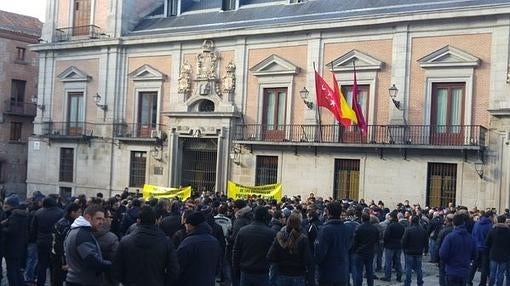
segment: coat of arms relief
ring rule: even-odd
[[[236,82],[235,71],[236,68],[233,62],[228,63],[225,68],[225,74],[220,80],[218,76],[218,55],[215,49],[214,41],[209,40],[205,40],[202,45],[202,52],[197,55],[196,75],[193,79],[192,72],[192,67],[190,63],[186,61],[182,64],[178,80],[178,92],[183,95],[183,100],[186,102],[192,98],[207,97],[213,101],[231,101],[231,96],[235,91]],[[220,99],[218,100],[213,99],[216,95]]]

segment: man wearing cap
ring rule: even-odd
[[[22,272],[24,259],[28,242],[28,217],[26,211],[19,208],[20,206],[19,198],[15,195],[12,195],[6,198],[4,205],[5,217],[7,218],[1,221],[3,236],[3,246],[7,269],[7,277],[10,286],[24,286],[24,280]]]
[[[200,212],[196,211],[184,218],[184,223],[186,230],[186,236],[177,249],[177,255],[181,271],[179,277],[177,285],[184,286],[193,286],[197,285],[204,286],[214,286],[216,274],[218,273],[220,260],[222,259],[220,245],[217,239],[211,235],[211,228],[207,222],[204,215]]]

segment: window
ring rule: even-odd
[[[203,100],[199,103],[198,110],[199,108],[199,112],[214,112],[215,109],[214,102],[213,102],[209,100]]]
[[[358,200],[359,196],[359,188],[360,166],[360,160],[344,159],[335,159],[334,198],[337,199],[347,199]]]
[[[74,172],[74,149],[72,148],[61,148],[60,151],[60,158],[59,177],[59,181],[64,182],[73,182]]]
[[[287,88],[271,88],[269,89],[264,89],[263,96],[263,116],[262,121],[264,132],[264,138],[267,140],[274,139],[278,140],[284,138],[285,118],[286,101],[287,93]]]
[[[224,11],[235,10],[236,6],[236,0],[222,0],[222,10]]]
[[[22,137],[22,123],[20,122],[11,122],[10,127],[10,140],[13,141],[21,141]]]
[[[431,126],[434,124],[436,133],[458,133],[460,129],[459,125],[462,125],[463,121],[463,105],[465,85],[464,83],[438,83],[433,85]],[[455,127],[450,127],[448,126],[457,126]]]
[[[427,200],[427,206],[432,207],[447,207],[451,201],[455,205],[456,193],[456,188],[457,164],[437,163],[429,163],[428,166]]]
[[[89,28],[91,24],[91,0],[74,0],[73,24],[73,36],[85,35],[89,35]]]
[[[256,178],[255,185],[260,186],[258,185],[277,184],[278,164],[278,156],[256,156]]]
[[[142,188],[145,183],[146,177],[146,163],[147,153],[142,151],[132,151],[131,154],[130,166],[129,179],[129,187]]]
[[[18,47],[16,48],[17,50],[17,56],[16,60],[19,61],[25,62],[25,57],[26,49],[22,47]]]
[[[85,121],[84,99],[83,92],[69,92],[68,95],[68,109],[67,126],[66,135],[72,136],[81,135],[83,134],[84,121]]]
[[[156,129],[157,119],[158,106],[157,101],[157,92],[139,92],[138,115],[138,135],[141,137],[151,137],[151,131]]]
[[[178,13],[178,0],[168,0],[168,16],[176,16]]]
[[[25,97],[25,93],[26,81],[13,79],[12,81],[11,79],[11,106],[18,106],[20,103],[22,108],[24,106],[23,105]]]

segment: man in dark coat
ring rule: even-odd
[[[234,217],[231,234],[229,238],[229,246],[226,251],[226,255],[227,259],[232,263],[231,259],[232,257],[232,249],[238,233],[242,227],[246,226],[252,222],[252,207],[248,206],[245,200],[239,199],[234,202]],[[239,278],[238,273],[235,273],[232,268],[232,274],[231,272],[232,280],[232,286],[239,286]]]
[[[484,213],[480,218],[480,220],[475,223],[472,232],[472,236],[476,244],[477,250],[477,256],[475,260],[471,266],[470,279],[468,282],[472,282],[473,279],[478,269],[480,269],[481,273],[480,280],[480,285],[486,286],[489,269],[489,254],[485,244],[487,236],[489,232],[492,228],[492,219],[493,213],[490,211]]]
[[[363,223],[355,230],[353,240],[353,245],[352,249],[354,265],[354,286],[361,286],[363,281],[363,270],[365,267],[368,286],[373,286],[374,282],[373,260],[375,253],[376,246],[379,242],[379,231],[377,227],[370,222],[370,214],[364,212],[361,217]]]
[[[510,229],[506,221],[506,215],[501,215],[497,217],[497,222],[487,235],[486,246],[489,252],[490,266],[489,285],[496,285],[500,286],[503,285],[503,280],[509,265],[508,265],[510,257],[510,244],[508,243],[510,240]],[[507,285],[510,283],[507,280]]]
[[[200,212],[194,212],[185,218],[186,236],[177,249],[177,255],[181,271],[177,285],[182,286],[193,286],[197,285],[206,286],[214,286],[216,274],[219,273],[219,265],[221,258],[221,251],[219,243],[215,237],[211,235],[211,228],[207,222],[204,215]]]
[[[50,265],[50,257],[53,240],[52,234],[54,226],[63,216],[63,210],[59,208],[55,199],[51,197],[48,197],[43,200],[43,206],[41,209],[37,210],[34,216],[31,227],[31,231],[35,236],[37,248],[38,261],[37,266],[37,286],[44,286],[46,282],[46,273],[47,269]]]
[[[446,271],[447,286],[465,286],[469,280],[471,262],[476,258],[477,252],[476,244],[474,240],[467,230],[465,224],[466,219],[464,214],[455,214],[453,219],[454,229],[451,233],[446,236],[440,248],[439,252],[440,260],[444,262]]]
[[[22,270],[24,266],[25,259],[28,242],[28,215],[26,211],[20,208],[19,198],[15,195],[12,195],[6,198],[4,207],[6,218],[1,222],[4,242],[3,240],[4,255],[6,262],[8,283],[12,286],[24,286],[24,281]]]
[[[244,227],[240,230],[234,243],[232,259],[233,265],[233,270],[236,276],[240,277],[240,286],[269,286],[269,269],[270,265],[266,255],[272,244],[276,235],[275,231],[271,229],[268,225],[270,218],[267,208],[260,206],[255,208],[254,213],[254,222],[249,225]]]
[[[52,232],[53,230],[54,241],[53,245],[52,274],[52,280],[51,282],[52,286],[62,286],[66,276],[66,271],[64,271],[63,266],[66,265],[65,259],[64,248],[64,242],[73,222],[77,218],[81,215],[81,209],[79,205],[75,203],[70,203],[65,210],[65,216],[58,221],[54,226]]]
[[[125,235],[129,233],[129,229],[131,228],[133,224],[135,224],[138,218],[141,205],[141,201],[138,199],[134,199],[132,202],[132,207],[126,211],[125,215],[122,219],[120,227],[120,232],[121,236]]]
[[[405,275],[406,275],[404,283],[405,286],[410,286],[411,284],[412,271],[416,272],[417,281],[417,285],[423,285],[422,260],[423,252],[428,242],[428,237],[427,233],[419,223],[420,219],[418,215],[413,215],[411,219],[411,224],[405,231],[402,240],[402,246],[405,256]]]
[[[346,226],[340,218],[342,213],[342,205],[336,201],[328,204],[326,208],[328,217],[327,221],[319,230],[315,245],[315,258],[317,265],[319,286],[341,286],[348,285],[349,279],[349,251],[352,245],[353,233],[353,229]]]
[[[395,267],[397,272],[397,281],[401,283],[402,270],[401,259],[401,255],[402,245],[401,240],[405,230],[404,226],[398,222],[397,215],[397,211],[390,212],[390,222],[387,227],[384,233],[384,255],[385,259],[384,270],[385,277],[380,279],[383,281],[390,281],[392,268]]]
[[[453,231],[453,214],[448,214],[445,219],[445,225],[441,230],[438,235],[437,242],[437,256],[439,259],[439,250],[446,236]],[[440,258],[439,261],[439,285],[441,286],[445,286],[447,285],[446,276],[445,264],[444,263]]]
[[[146,285],[161,286],[166,286],[175,285],[179,272],[179,265],[177,261],[176,251],[171,241],[156,225],[157,215],[155,211],[149,206],[145,206],[140,209],[138,227],[130,234],[126,236],[121,240],[113,262],[113,276],[125,286],[142,286]],[[196,274],[201,276],[201,273]]]

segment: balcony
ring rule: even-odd
[[[240,144],[292,145],[354,147],[373,147],[431,149],[451,149],[480,150],[484,148],[487,129],[478,125],[441,126],[421,125],[369,125],[367,131],[367,135],[362,135],[358,126],[351,126],[347,128],[337,125],[269,125],[254,124],[250,125],[236,125],[232,139]]]
[[[89,139],[94,135],[95,124],[86,122],[45,122],[41,123],[41,135],[49,137],[51,139],[66,139],[70,140],[83,139]]]
[[[4,114],[15,116],[31,117],[35,117],[36,115],[36,107],[34,104],[21,102],[15,102],[10,100],[6,100],[4,103]]]
[[[114,124],[114,136],[119,139],[130,140],[139,140],[139,139],[147,141],[152,140],[162,139],[162,134],[161,130],[165,129],[163,124],[156,124],[150,123],[146,124],[138,123],[120,123],[118,124]]]
[[[101,31],[100,27],[93,25],[87,25],[85,26],[65,27],[56,29],[55,37],[55,41],[59,42],[63,42],[68,41],[75,39],[97,39],[104,34]]]

